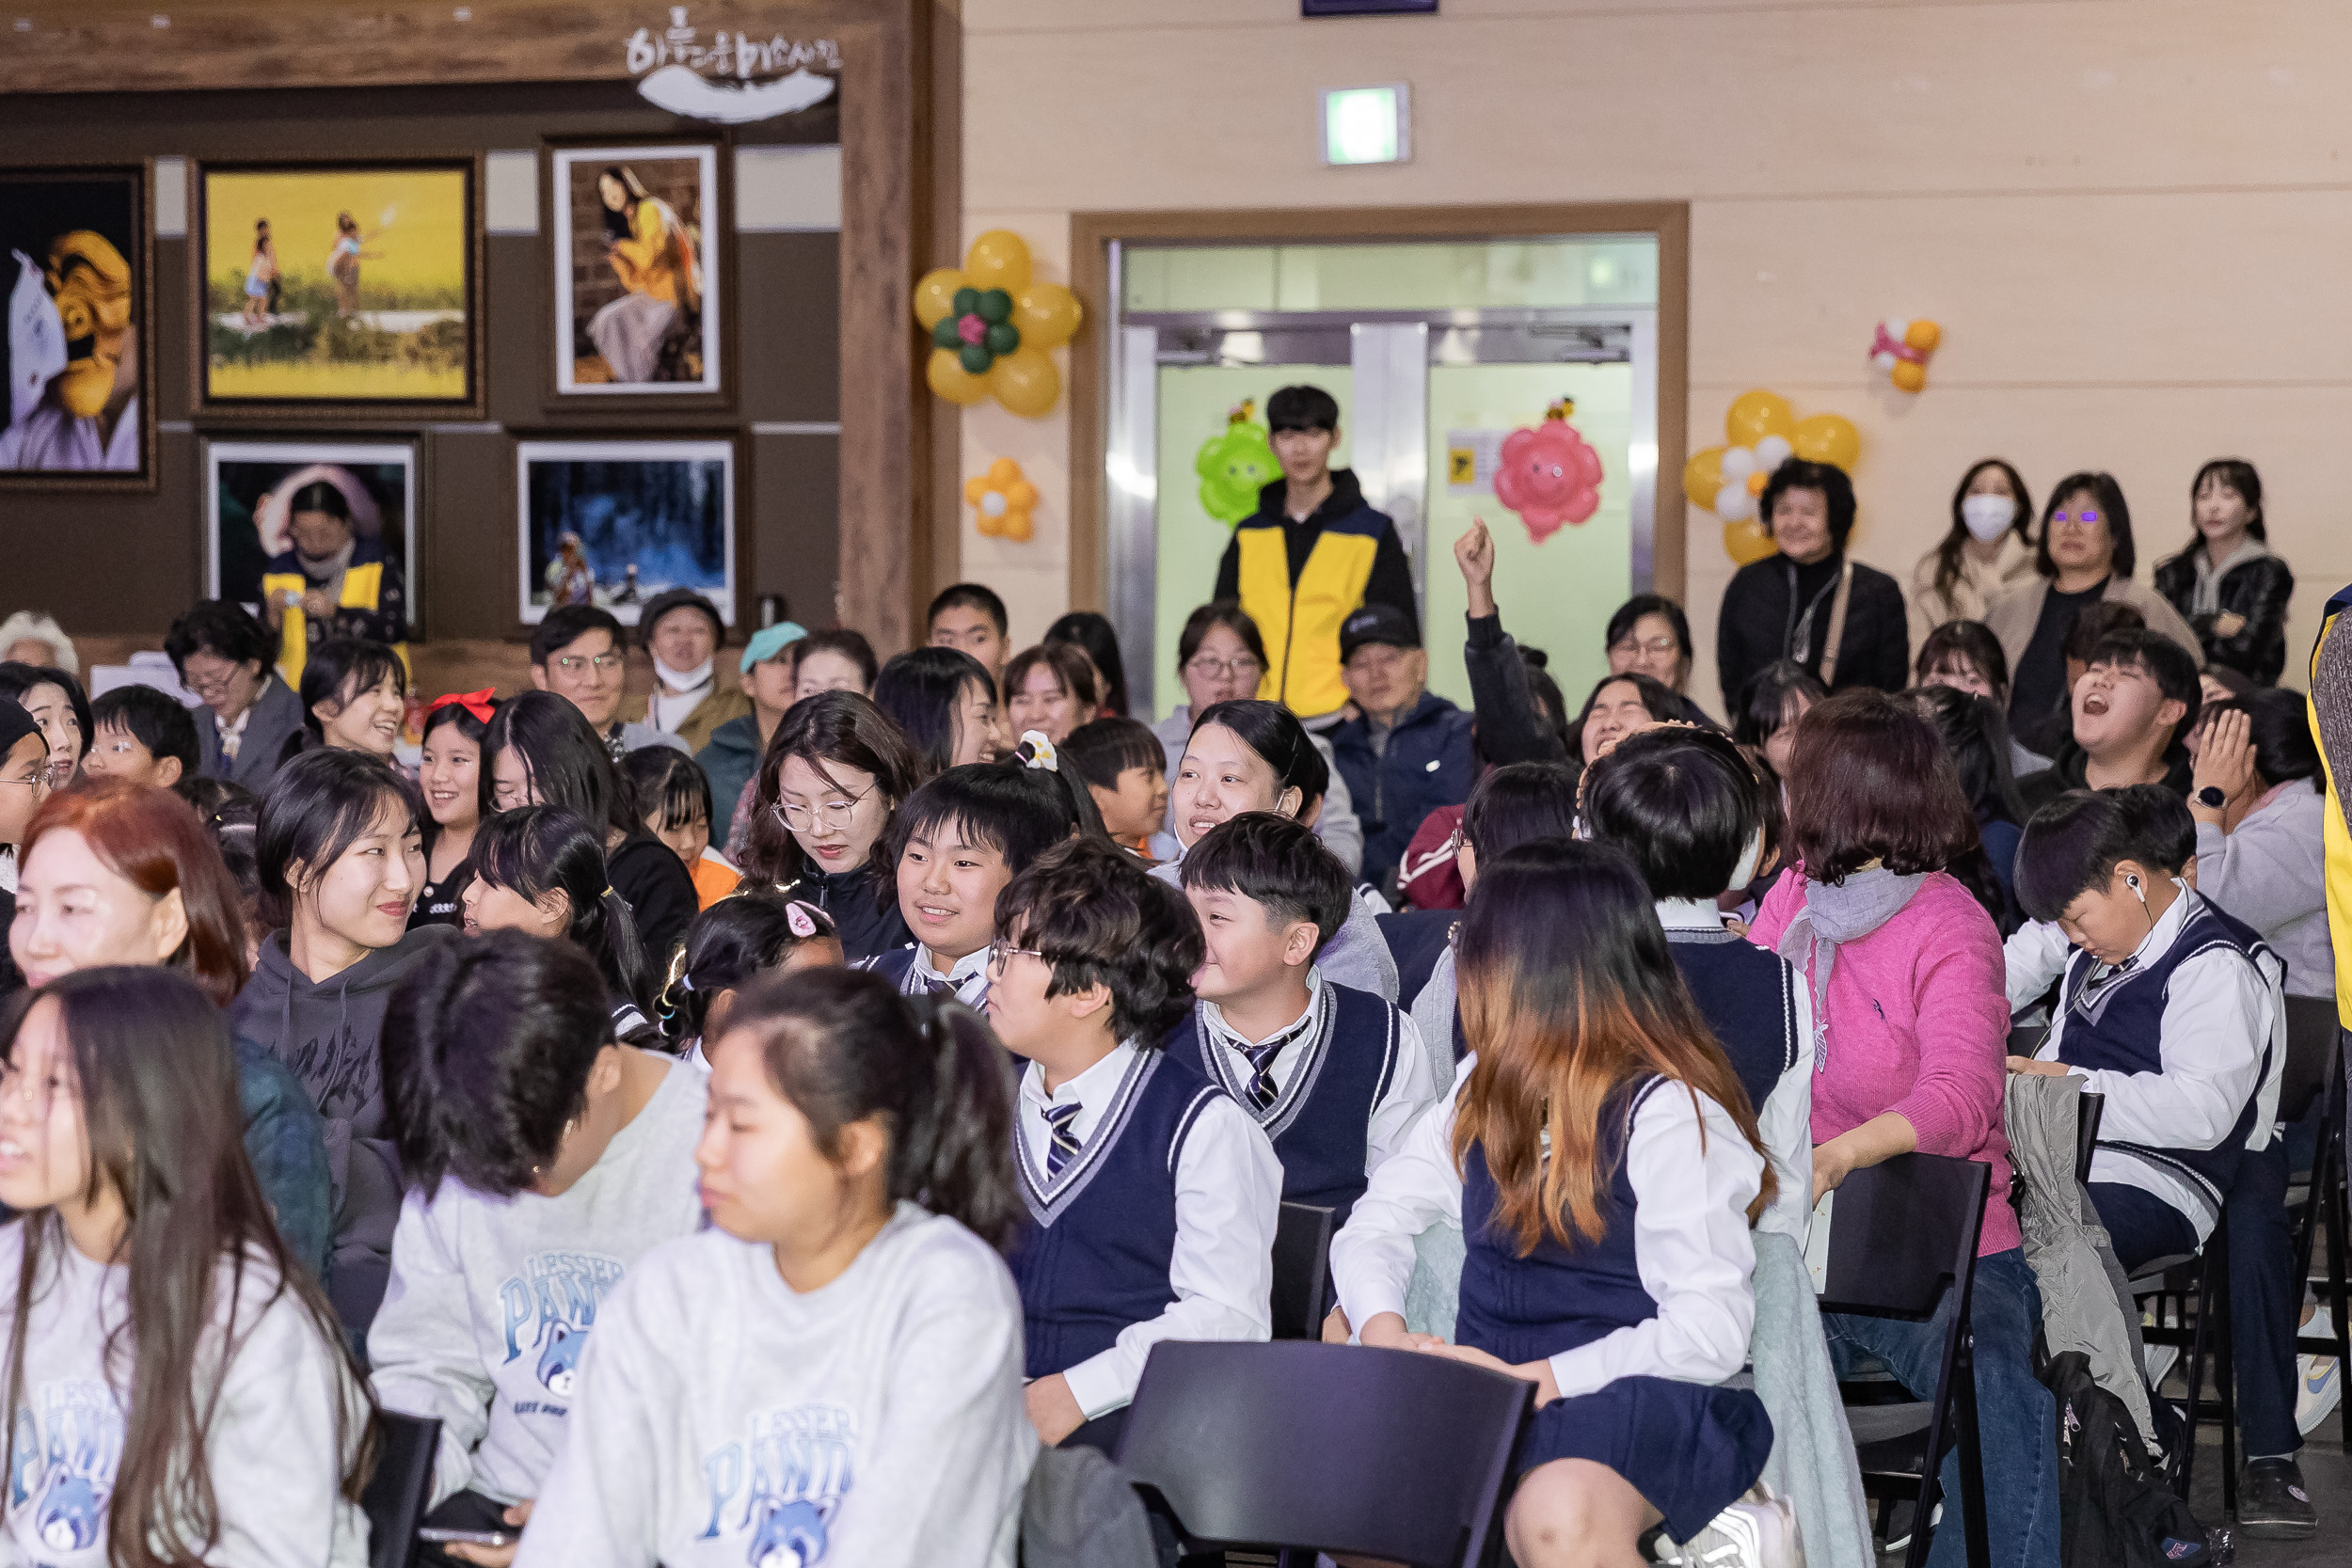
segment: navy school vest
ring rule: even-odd
[[[1575,1349],[1655,1316],[1658,1306],[1640,1279],[1634,1235],[1635,1196],[1626,1170],[1625,1151],[1632,1117],[1647,1095],[1662,1086],[1668,1092],[1688,1092],[1654,1075],[1621,1085],[1602,1105],[1597,1161],[1612,1172],[1598,1207],[1607,1227],[1599,1241],[1564,1243],[1547,1233],[1524,1258],[1514,1236],[1493,1224],[1498,1191],[1481,1146],[1473,1145],[1465,1158],[1461,1206],[1466,1253],[1460,1275],[1456,1340],[1518,1365]]]
[[[1248,1090],[1249,1069],[1216,1041],[1201,1017],[1202,1003],[1171,1032],[1168,1044],[1180,1050],[1188,1038],[1192,1050],[1182,1053],[1261,1124],[1283,1167],[1283,1201],[1332,1208],[1336,1233],[1367,1186],[1368,1122],[1397,1070],[1401,1014],[1377,995],[1325,980],[1318,992],[1318,1016],[1302,1047],[1307,1053],[1272,1105],[1260,1111]]]
[[[1012,1136],[1019,1181],[1028,1213],[1007,1256],[1025,1307],[1025,1376],[1049,1376],[1112,1348],[1122,1328],[1158,1317],[1177,1297],[1168,1275],[1177,1233],[1175,1172],[1184,1141],[1204,1105],[1223,1093],[1202,1076],[1192,1061],[1158,1049],[1139,1050],[1079,1152],[1050,1183],[1016,1121]]]
[[[1796,971],[1782,958],[1727,930],[1669,929],[1666,933],[1675,960],[1701,1013],[1724,1049],[1755,1110],[1759,1111],[1784,1073],[1810,1050],[1810,1041],[1800,1040],[1795,1005]]]
[[[2234,952],[2251,964],[2256,951],[2266,950],[2258,934],[2195,892],[2182,894],[2194,903],[2170,946],[2161,956],[2092,991],[2086,991],[2095,958],[2079,949],[2070,961],[2062,987],[2066,1019],[2058,1058],[2065,1064],[2095,1070],[2160,1073],[2162,1022],[2172,974],[2189,958],[2216,949]],[[2204,1192],[2217,1214],[2234,1176],[2256,1116],[2262,1079],[2268,1075],[2270,1046],[2265,1042],[2255,1092],[2249,1095],[2232,1131],[2210,1149],[2168,1148],[2101,1138],[2097,1148],[2124,1153],[2169,1170]]]

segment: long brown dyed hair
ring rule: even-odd
[[[1473,1145],[1480,1146],[1498,1191],[1497,1218],[1526,1256],[1547,1235],[1563,1244],[1598,1242],[1607,1230],[1599,1203],[1614,1174],[1603,1162],[1602,1117],[1618,1086],[1652,1072],[1723,1106],[1751,1145],[1762,1152],[1754,1107],[1679,974],[1641,874],[1622,852],[1607,846],[1554,839],[1534,841],[1482,865],[1455,945],[1459,1002],[1466,1040],[1477,1056],[1459,1102],[1452,1151],[1458,1170]],[[1775,1182],[1767,1159],[1760,1194],[1747,1211],[1752,1221],[1774,1196]]]
[[[229,1364],[266,1308],[290,1292],[342,1370],[336,1424],[342,1497],[356,1503],[373,1459],[374,1404],[330,1307],[305,1269],[289,1257],[244,1148],[235,1060],[226,1022],[188,975],[171,968],[118,966],[77,971],[0,1006],[0,1053],[13,1064],[24,1018],[45,1001],[56,1004],[90,1150],[90,1194],[119,1193],[128,1222],[111,1262],[128,1267],[128,1318],[108,1327],[103,1364],[126,1411],[125,1437],[108,1512],[108,1560],[113,1568],[177,1568],[199,1561],[219,1544],[222,1517],[205,1450]],[[7,1364],[7,1397],[13,1405],[24,1386],[27,1319],[45,1259],[72,1245],[53,1209],[26,1215]],[[0,1473],[13,1472],[17,1431],[11,1422]],[[224,1270],[228,1310],[220,1312]]]

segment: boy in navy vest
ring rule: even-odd
[[[1029,1217],[1008,1255],[1025,1304],[1028,1413],[1042,1440],[1112,1449],[1152,1344],[1163,1339],[1266,1339],[1270,1335],[1271,1253],[1280,1202],[1281,1166],[1260,1126],[1191,1060],[1158,1044],[1193,1006],[1190,981],[1204,954],[1199,925],[1180,894],[1105,839],[1078,837],[1050,850],[1014,879],[999,898],[986,1011],[1001,1040],[1028,1062],[1020,1078],[1013,1152]]]
[[[2202,901],[2250,952],[2270,993],[2272,1026],[2260,1039],[2269,1047],[2268,1066],[2253,1096],[2251,1127],[2224,1196],[2238,1422],[2247,1456],[2238,1523],[2250,1537],[2305,1539],[2315,1531],[2316,1519],[2294,1457],[2303,1442],[2295,1418],[2296,1369],[2293,1340],[2302,1294],[2294,1278],[2293,1240],[2284,1202],[2288,1175],[2284,1143],[2275,1129],[2280,1077],[2283,1067],[2283,963],[2254,933],[2209,901]],[[2160,879],[2179,877],[2195,895],[2196,824],[2181,798],[2163,785],[2142,784],[2101,793],[2113,802],[2124,861],[2153,869]],[[2030,933],[2054,927],[2027,927],[2008,944],[2011,1004],[2047,990],[2053,965]]]
[[[1324,979],[1313,959],[1347,918],[1351,891],[1345,870],[1305,824],[1274,813],[1246,813],[1218,825],[1196,843],[1181,863],[1182,888],[1201,926],[1206,958],[1193,982],[1200,1003],[1166,1041],[1168,1050],[1194,1062],[1264,1129],[1283,1167],[1282,1199],[1333,1210],[1336,1230],[1365,1188],[1370,1173],[1397,1147],[1409,1124],[1437,1096],[1429,1058],[1411,1022],[1381,997]]]
[[[2088,1189],[2124,1270],[2135,1275],[2154,1259],[2197,1252],[2214,1229],[2254,1145],[2268,1146],[2276,1099],[2265,1089],[2277,1055],[2280,1008],[2260,939],[2168,870],[2154,851],[2146,813],[2106,792],[2070,791],[2034,814],[2020,846],[2017,887],[2020,904],[2035,919],[2055,921],[2077,950],[2066,966],[2049,1031],[2034,1059],[2010,1058],[2010,1070],[2078,1077],[2106,1100]],[[2313,1521],[2288,1441],[2258,1440],[2249,1424],[2247,1500],[2266,1533],[2308,1534]],[[2279,1361],[2277,1353],[2249,1346],[2256,1366]],[[2158,1401],[2160,1436],[2173,1427],[2170,1409]],[[2291,1391],[2285,1402],[2284,1432],[2293,1435]]]
[[[1719,910],[1719,896],[1754,879],[1763,850],[1763,795],[1754,768],[1724,735],[1691,726],[1671,725],[1629,736],[1583,775],[1581,809],[1591,837],[1623,850],[1643,872],[1678,970],[1758,1114],[1758,1129],[1779,1181],[1777,1197],[1756,1224],[1806,1244],[1812,1210],[1811,1079],[1816,1067],[1811,993],[1788,961],[1727,929]]]

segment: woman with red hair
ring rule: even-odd
[[[215,1006],[225,1008],[247,979],[246,948],[237,889],[215,847],[188,804],[172,792],[119,780],[101,780],[51,795],[35,815],[22,839],[9,950],[29,986],[37,989],[73,970],[110,965],[159,965],[186,973]],[[240,1037],[236,1045],[246,1151],[291,1249],[323,1273],[332,1224],[323,1123],[296,1077],[264,1049]]]

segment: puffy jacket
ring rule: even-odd
[[[2285,561],[2265,552],[2230,567],[2218,580],[2218,612],[2192,613],[2197,581],[2195,555],[2201,546],[2168,559],[2156,567],[2153,579],[2156,590],[2187,622],[2198,637],[2205,662],[2238,671],[2260,685],[2275,685],[2285,665],[2285,623],[2295,578]],[[2223,612],[2237,614],[2245,623],[2231,636],[2218,636],[2214,624]]]
[[[1349,700],[1341,673],[1338,635],[1343,621],[1367,602],[1395,605],[1419,626],[1409,562],[1390,518],[1366,504],[1352,470],[1333,469],[1331,493],[1308,518],[1293,523],[1284,512],[1286,483],[1278,480],[1263,489],[1258,512],[1239,525],[1220,562],[1215,597],[1238,600],[1260,630],[1270,661],[1257,696],[1283,704],[1302,718],[1312,719],[1337,710]]]
[[[262,595],[281,606],[280,649],[276,670],[288,687],[297,690],[310,646],[333,637],[361,638],[392,645],[406,665],[406,590],[400,564],[387,554],[380,536],[357,538],[342,578],[335,608],[327,620],[312,621],[300,611],[299,598],[312,587],[296,552],[290,549],[270,560],[262,579]]]
[[[1375,752],[1370,720],[1359,716],[1339,726],[1330,736],[1337,763],[1347,783],[1364,831],[1363,879],[1378,885],[1394,872],[1422,820],[1438,808],[1466,802],[1479,771],[1472,742],[1473,717],[1445,699],[1426,692],[1396,721],[1382,750]]]

